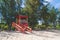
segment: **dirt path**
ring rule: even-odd
[[[23,34],[24,33],[12,32],[7,32],[3,31],[5,32],[0,32],[0,40],[60,40],[60,31],[50,32],[52,31],[33,31],[33,33]]]

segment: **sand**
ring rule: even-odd
[[[34,31],[31,33],[24,34],[24,33],[17,32],[13,31],[11,32],[1,31],[0,34],[0,40],[60,40],[60,31],[52,32],[54,31]]]

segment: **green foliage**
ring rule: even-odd
[[[8,30],[8,25],[3,23],[0,24],[0,29],[3,30]]]
[[[10,28],[14,31],[16,29],[13,27]]]
[[[56,29],[60,30],[60,25],[58,24],[57,23]]]
[[[50,21],[52,22],[56,21],[56,18],[58,13],[56,13],[56,9],[53,7],[50,11]]]
[[[46,29],[45,25],[37,25],[35,28],[35,30],[45,30]]]
[[[38,17],[37,11],[39,7],[40,8],[43,3],[43,2],[40,1],[42,0],[26,0],[25,3],[25,8],[23,8],[23,12],[26,13],[26,16],[27,14],[29,18],[28,19],[29,24],[32,28],[33,30],[34,28],[38,23],[37,21]]]
[[[0,24],[0,28],[6,30],[6,29],[11,28],[13,30],[15,30],[15,28],[11,27],[12,20],[13,21],[17,20],[15,18],[16,15],[27,15],[28,16],[28,20],[29,26],[31,26],[32,29],[36,28],[37,29],[41,29],[52,28],[53,26],[53,25],[49,25],[52,24],[54,24],[54,25],[54,27],[55,25],[58,30],[58,28],[60,28],[59,26],[60,26],[60,25],[57,25],[57,27],[56,24],[53,23],[57,22],[56,21],[57,17],[57,15],[60,15],[57,13],[60,13],[60,11],[56,10],[54,7],[50,8],[49,7],[48,8],[49,4],[45,5],[43,4],[44,0],[24,0],[25,7],[23,8],[21,7],[22,3],[23,0],[0,0],[0,4],[1,6],[0,7],[1,13],[4,19],[1,21],[5,21],[7,23],[5,24]],[[38,25],[38,19],[43,19],[44,23],[43,21],[43,25]],[[37,26],[36,27],[36,25],[37,25]]]
[[[1,5],[0,7],[1,9],[0,10],[2,10],[1,13],[6,23],[7,23],[7,25],[9,25],[9,29],[11,29],[11,23],[12,23],[12,21],[15,21],[15,17],[16,15],[21,13],[21,4],[23,4],[21,3],[21,0],[16,0],[16,1],[15,0],[1,0],[2,1],[2,3],[0,3]],[[16,4],[18,4],[16,5]],[[18,6],[17,6],[18,5]],[[16,10],[17,10],[17,11]]]
[[[35,25],[35,30],[48,30],[52,28],[52,25],[48,25],[47,29],[46,26],[47,25],[37,25],[36,27]]]
[[[47,28],[49,24],[48,22],[49,22],[50,15],[48,11],[49,11],[48,6],[48,5],[44,6],[43,6],[41,10],[41,16],[40,16],[44,21],[44,23],[43,23],[45,26]]]

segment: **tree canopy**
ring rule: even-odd
[[[9,29],[11,29],[11,25],[12,21],[15,21],[16,20],[15,16],[18,15],[27,15],[28,16],[28,20],[29,26],[33,27],[32,28],[33,30],[35,26],[38,25],[38,20],[40,20],[40,19],[44,21],[42,24],[44,24],[46,28],[47,26],[48,28],[49,24],[54,23],[52,24],[56,25],[55,22],[56,24],[57,16],[60,12],[58,9],[54,8],[55,7],[50,8],[47,6],[50,6],[48,2],[47,3],[46,1],[47,5],[44,4],[45,1],[44,0],[0,0],[0,13],[1,13],[3,17],[5,22],[6,22],[7,25],[9,25]],[[23,3],[23,1],[24,1],[24,7],[22,7]],[[59,18],[58,17],[58,19],[59,19]]]

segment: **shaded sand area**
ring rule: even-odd
[[[60,31],[56,30],[52,31],[34,31],[31,33],[23,34],[25,33],[15,32],[16,31],[11,32],[1,31],[0,34],[0,40],[60,40]]]

